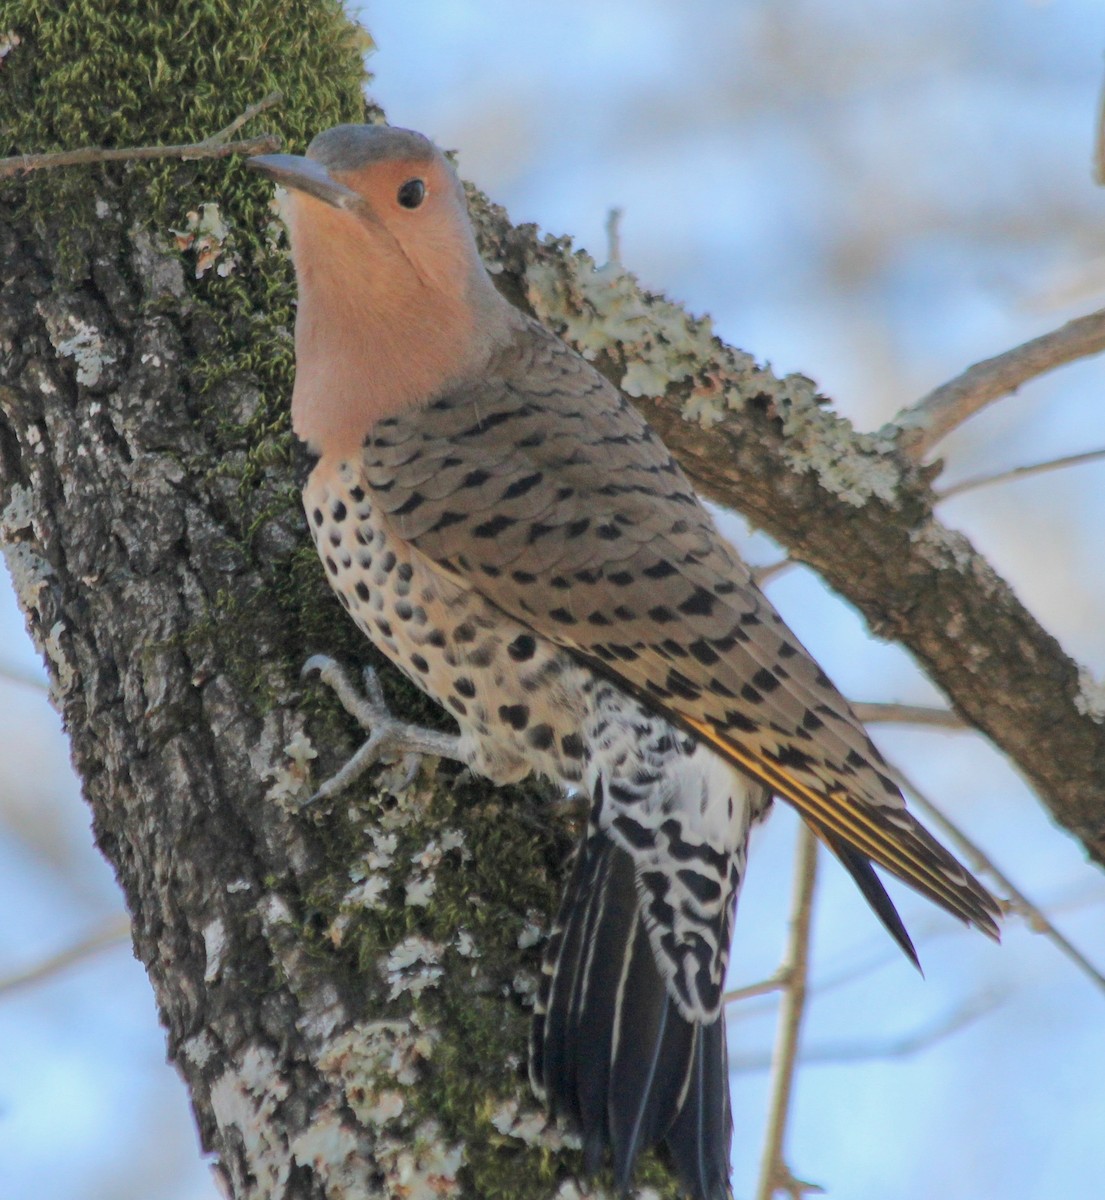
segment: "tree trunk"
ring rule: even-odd
[[[383,771],[324,808],[299,803],[358,744],[359,732],[325,691],[298,678],[305,657],[322,651],[351,664],[371,651],[330,594],[302,521],[287,405],[292,375],[293,282],[262,183],[230,160],[77,167],[0,182],[0,535],[30,630],[47,663],[102,851],[115,868],[168,1036],[169,1055],[188,1081],[202,1138],[234,1196],[535,1196],[568,1195],[579,1158],[542,1119],[525,1083],[525,1042],[543,929],[556,905],[575,820],[536,786],[501,789],[428,763],[412,790],[394,796]],[[821,408],[806,380],[777,380],[712,340],[705,326],[557,242],[540,244],[476,196],[483,245],[505,291],[563,331],[633,393],[706,491],[745,510],[920,656],[960,709],[1016,758],[1060,819],[1105,862],[1105,735],[1079,705],[1077,671],[970,547],[935,523],[925,477]],[[16,29],[23,41],[0,65],[5,152],[199,141],[276,87],[285,100],[262,120],[298,152],[317,129],[364,117],[359,41],[336,3],[257,0],[205,9],[30,1],[0,6],[0,30]],[[398,676],[384,673],[396,711],[426,724],[444,719]],[[640,1180],[675,1195],[661,1166],[651,1163]]]

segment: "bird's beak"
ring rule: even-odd
[[[246,159],[246,165],[262,173],[281,186],[308,194],[336,208],[361,213],[365,209],[364,201],[359,193],[334,179],[324,166],[310,158],[284,154],[254,156]]]

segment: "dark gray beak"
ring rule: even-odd
[[[246,165],[262,173],[281,186],[308,194],[334,207],[349,211],[364,212],[364,201],[357,192],[334,179],[323,165],[312,159],[288,154],[256,155],[246,159]]]

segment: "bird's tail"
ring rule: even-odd
[[[728,1183],[731,1131],[724,1011],[707,1024],[682,1017],[658,970],[639,901],[633,859],[592,821],[581,847],[547,949],[533,1025],[530,1069],[533,1086],[553,1114],[565,1118],[582,1136],[586,1173],[594,1174],[610,1151],[618,1191],[627,1192],[638,1155],[660,1142],[665,1146],[685,1190],[697,1200],[732,1200]]]

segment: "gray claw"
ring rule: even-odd
[[[332,797],[345,789],[379,761],[401,761],[403,773],[398,790],[406,790],[416,777],[423,754],[452,758],[467,765],[469,757],[462,751],[458,737],[429,730],[397,720],[390,712],[377,673],[370,666],[363,671],[365,695],[358,694],[342,668],[335,660],[323,655],[313,655],[304,665],[301,676],[317,672],[321,680],[334,691],[340,703],[369,733],[368,739],[336,774],[322,784],[305,804]]]

